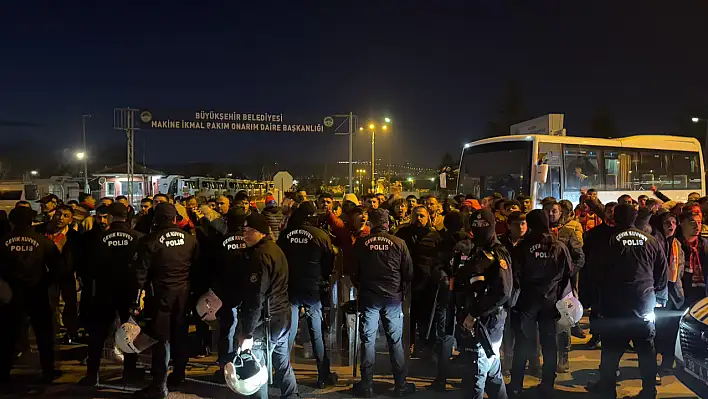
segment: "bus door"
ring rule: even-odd
[[[538,206],[541,200],[547,197],[553,197],[560,201],[562,190],[562,162],[561,145],[556,143],[539,143],[539,149],[538,160],[543,162],[549,165],[549,170],[547,179],[545,184],[537,183],[537,188],[535,201]]]

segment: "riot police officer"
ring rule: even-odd
[[[150,321],[146,329],[147,334],[158,341],[152,348],[152,384],[140,391],[136,392],[137,396],[145,398],[163,398],[167,396],[167,375],[171,347],[174,354],[174,369],[184,370],[184,365],[188,360],[186,338],[183,334],[187,301],[189,290],[190,267],[198,256],[198,245],[196,239],[177,226],[177,212],[175,206],[168,203],[161,203],[155,206],[153,231],[140,242],[136,267],[138,289],[142,290],[149,281],[151,288],[150,296],[146,297],[145,312]],[[184,375],[175,375],[171,380],[178,382],[184,379]]]
[[[306,201],[301,204],[295,212],[304,214],[304,218],[294,217],[299,223],[290,225],[279,235],[278,244],[285,254],[288,262],[289,274],[289,284],[288,289],[291,306],[291,324],[289,336],[289,348],[292,349],[297,333],[300,309],[304,307],[307,324],[318,369],[318,377],[317,384],[319,388],[336,384],[338,375],[330,371],[330,361],[326,351],[323,335],[323,307],[320,297],[321,284],[328,284],[330,275],[334,266],[334,249],[328,234],[316,226],[318,222],[317,208],[312,202]]]
[[[438,284],[435,288],[433,318],[430,324],[428,334],[435,334],[436,342],[435,350],[437,355],[437,375],[430,388],[443,393],[446,389],[446,381],[450,372],[449,366],[454,344],[454,310],[451,292],[450,279],[460,267],[464,265],[472,248],[470,234],[463,229],[464,222],[462,212],[450,212],[444,216],[445,231],[441,232],[442,240],[438,245],[437,251],[440,258],[441,269],[432,271],[432,280]]]
[[[520,395],[523,387],[524,371],[527,360],[536,354],[536,332],[538,327],[540,343],[543,353],[543,365],[542,380],[539,388],[543,398],[552,396],[556,373],[557,352],[556,325],[559,315],[555,303],[571,292],[570,280],[572,265],[572,259],[566,246],[551,233],[547,214],[541,210],[533,210],[526,217],[529,230],[521,243],[514,249],[513,260],[513,271],[515,286],[519,286],[519,297],[516,305],[512,310],[512,324],[514,329],[515,343],[512,367],[512,377],[510,388],[515,395]]]
[[[133,281],[133,272],[131,266],[138,247],[139,240],[143,235],[130,228],[128,220],[128,208],[120,202],[115,202],[108,207],[109,227],[93,241],[86,243],[94,249],[96,256],[89,260],[88,269],[89,280],[84,288],[92,293],[93,304],[90,317],[88,318],[90,339],[88,352],[86,377],[82,381],[83,385],[95,386],[98,382],[100,360],[105,340],[109,333],[117,312],[122,324],[127,322],[131,315],[130,308],[133,303],[135,292],[131,289]],[[136,368],[137,354],[124,354],[124,381],[138,376]]]
[[[496,239],[494,214],[488,208],[472,212],[470,218],[474,246],[466,263],[454,277],[454,287],[456,311],[458,326],[456,333],[457,341],[464,360],[469,367],[465,369],[463,376],[463,394],[465,398],[483,399],[485,391],[490,399],[506,399],[507,395],[501,369],[501,364],[499,355],[506,315],[505,307],[511,298],[513,284],[510,255],[504,246]]]
[[[373,368],[375,360],[375,341],[380,319],[389,345],[396,395],[401,396],[415,392],[415,385],[406,381],[406,371],[405,356],[402,344],[403,321],[402,312],[403,298],[408,286],[413,279],[413,263],[407,247],[403,240],[388,233],[389,224],[388,211],[381,209],[369,212],[369,222],[371,226],[371,234],[356,241],[354,248],[355,265],[352,277],[353,283],[358,286],[358,303],[361,319],[359,331],[361,344],[361,381],[354,385],[354,394],[359,397],[373,397]]]
[[[656,398],[655,378],[657,374],[656,358],[653,339],[655,335],[654,309],[657,305],[656,293],[665,289],[667,285],[667,259],[658,241],[650,235],[634,227],[637,211],[632,204],[620,204],[614,210],[615,229],[601,261],[599,273],[604,278],[597,280],[600,312],[603,317],[597,324],[602,336],[602,354],[599,383],[589,385],[588,389],[615,397],[616,373],[620,360],[631,339],[638,356],[642,385],[641,398]]]
[[[244,272],[243,302],[238,315],[240,328],[239,347],[241,351],[250,350],[259,361],[266,361],[270,369],[275,369],[274,383],[280,387],[281,398],[293,398],[299,396],[295,375],[290,363],[289,349],[290,311],[288,296],[288,268],[286,256],[270,237],[270,227],[265,216],[253,212],[248,215],[244,229],[244,240],[247,246],[246,253],[247,260]],[[257,394],[260,399],[268,399],[268,388],[266,383]]]
[[[244,224],[247,218],[247,211],[240,207],[232,207],[227,214],[227,234],[220,240],[216,255],[217,269],[214,278],[213,285],[214,291],[223,303],[216,315],[219,321],[218,362],[222,368],[233,359],[237,345],[236,340],[238,321],[238,308],[241,304],[243,291],[239,289],[234,289],[234,284],[239,284],[243,277],[246,264],[245,255],[246,244],[244,240]]]
[[[42,370],[42,382],[51,383],[55,377],[54,360],[54,342],[53,315],[49,300],[49,287],[61,268],[61,260],[58,248],[48,239],[32,229],[33,212],[30,208],[18,207],[10,211],[9,220],[12,226],[11,233],[0,242],[0,279],[4,281],[11,292],[4,292],[3,297],[9,302],[0,304],[0,343],[0,388],[11,389],[10,373],[15,355],[15,343],[21,328],[25,325],[24,318],[29,316],[36,338]]]

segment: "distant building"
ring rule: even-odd
[[[129,191],[128,180],[128,173],[127,162],[119,165],[105,168],[94,173],[92,175],[98,179],[100,184],[99,197],[115,197],[121,195],[128,195]],[[158,179],[162,177],[164,173],[160,171],[148,168],[143,165],[136,164],[134,168],[133,183],[133,201],[138,201],[146,196],[153,195],[158,192]]]

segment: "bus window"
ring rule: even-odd
[[[27,184],[24,186],[25,194],[25,200],[30,201],[35,201],[40,199],[39,196],[39,191],[37,185],[31,184]]]
[[[22,190],[12,190],[0,189],[0,201],[18,201],[22,199]]]
[[[636,172],[632,176],[633,186],[635,190],[641,190],[645,191],[650,189],[654,185],[659,189],[671,189],[670,172],[668,164],[669,158],[668,153],[643,151],[638,153],[639,157],[637,165]]]
[[[616,191],[623,187],[619,179],[620,175],[619,172],[620,155],[619,150],[611,149],[605,149],[603,152],[604,176],[604,181],[601,187],[596,188],[599,190]]]
[[[563,145],[565,169],[565,191],[579,191],[583,188],[597,187],[601,183],[599,167],[599,150],[595,148],[576,145]]]
[[[673,189],[692,189],[701,190],[701,171],[698,154],[694,153],[673,153],[671,156],[671,165]]]
[[[479,187],[479,197],[487,196],[497,192],[506,198],[513,198],[521,194],[530,195],[530,182],[532,141],[510,141],[485,144],[467,148],[464,153],[462,163],[462,168],[460,172],[459,189],[460,193],[468,194],[477,191],[475,187]]]

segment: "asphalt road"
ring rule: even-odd
[[[86,349],[82,346],[60,347],[60,365],[63,375],[54,385],[47,387],[29,385],[19,394],[1,396],[6,397],[78,398],[126,398],[140,386],[123,386],[120,382],[120,363],[105,361],[101,376],[102,386],[98,389],[80,387],[75,384],[84,374],[86,368],[80,364]],[[581,340],[574,339],[570,360],[571,369],[569,373],[559,375],[556,385],[558,399],[596,398],[583,388],[586,384],[597,379],[600,356],[600,350],[586,350]],[[201,359],[192,359],[188,372],[188,383],[178,392],[170,392],[170,399],[217,398],[236,398],[235,394],[219,382],[214,356]],[[320,390],[313,388],[316,377],[316,369],[313,360],[295,359],[294,366],[302,397],[352,398],[351,384],[357,380],[352,377],[351,367],[333,367],[339,373],[340,381],[337,386]],[[412,359],[409,365],[409,381],[416,384],[418,391],[410,397],[415,399],[449,397],[459,397],[459,379],[453,380],[449,388],[451,392],[443,394],[425,390],[425,386],[432,382],[435,366],[430,360]],[[621,365],[621,381],[618,388],[618,397],[638,394],[641,385],[636,354],[630,352],[624,355]],[[384,340],[380,338],[377,346],[379,350],[376,367],[375,390],[379,397],[388,397],[392,394],[393,383]],[[673,377],[664,377],[663,385],[658,388],[660,398],[693,398],[697,397]],[[22,384],[32,382],[38,361],[36,353],[29,353],[22,359],[14,372],[16,379]],[[529,389],[538,384],[539,380],[528,375],[525,380],[525,388]],[[271,389],[271,396],[277,397],[278,389]],[[528,396],[536,397],[531,389]],[[296,355],[301,352],[296,348]]]

